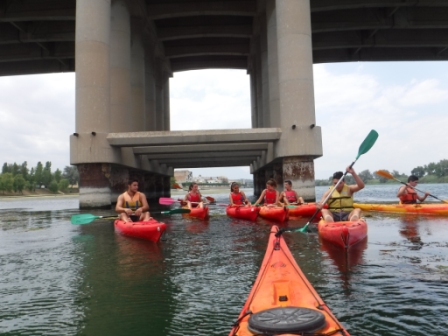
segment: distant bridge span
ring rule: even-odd
[[[174,168],[250,165],[254,177],[256,195],[261,191],[267,178],[273,178],[280,183],[290,178],[298,191],[308,199],[314,199],[314,159],[322,155],[321,131],[315,122],[312,64],[332,62],[448,60],[448,0],[140,0],[0,0],[0,76],[76,71],[76,133],[71,136],[71,163],[77,165],[80,171],[80,207],[108,206],[130,176],[137,176],[144,181],[146,194],[152,198],[169,195],[169,180]],[[210,68],[243,69],[250,73],[252,129],[241,130],[170,132],[169,93],[169,78],[175,72]]]

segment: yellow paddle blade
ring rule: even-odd
[[[395,177],[388,172],[383,170],[379,170],[373,173],[375,173],[375,174],[388,179],[395,179]]]

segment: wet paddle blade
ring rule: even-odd
[[[215,199],[214,198],[210,196],[206,196],[205,198],[209,201],[213,203],[214,201],[215,203]]]
[[[159,204],[164,205],[170,205],[176,203],[177,201],[171,198],[168,198],[162,197],[160,198],[159,199]]]
[[[374,173],[377,175],[383,177],[387,179],[392,179],[396,180],[396,178],[388,172],[384,170],[379,170]]]
[[[169,215],[173,214],[184,213],[190,213],[191,211],[190,209],[186,209],[178,208],[179,209],[175,209],[167,211],[162,211],[159,213]],[[158,212],[153,212],[156,213]]]
[[[371,130],[370,132],[361,145],[360,145],[357,157],[356,156],[356,160],[363,154],[367,153],[372,147],[375,143],[378,137],[378,133],[374,130]]]
[[[97,216],[90,214],[78,214],[80,215],[75,215],[71,217],[71,223],[75,225],[89,224],[90,223],[96,219],[118,219],[118,217],[116,216],[104,217],[106,216]]]

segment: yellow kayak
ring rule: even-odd
[[[354,208],[359,208],[364,211],[392,212],[393,213],[412,213],[417,214],[440,215],[448,215],[448,204],[441,203],[439,204],[426,204],[422,203],[416,204],[366,204],[354,203]]]

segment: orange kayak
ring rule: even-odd
[[[363,204],[355,203],[354,206],[355,208],[359,208],[366,211],[391,212],[400,213],[430,214],[431,215],[448,215],[448,204],[444,203],[436,204],[426,204],[422,203],[416,204]]]
[[[286,219],[288,215],[289,211],[289,209],[285,207],[280,207],[276,206],[272,207],[265,206],[261,206],[260,208],[259,215],[264,218],[273,220],[279,222],[284,222]]]
[[[367,237],[367,224],[364,220],[352,221],[330,222],[326,222],[322,219],[318,224],[318,230],[320,237],[324,240],[347,249],[354,245],[358,243]]]
[[[273,226],[270,233],[266,253],[256,280],[241,312],[229,335],[230,336],[277,335],[330,335],[349,336],[349,334],[326,305],[309,282],[295,261],[282,236],[274,237],[279,227]]]
[[[230,205],[226,207],[226,212],[227,216],[235,218],[244,219],[252,221],[255,221],[258,216],[260,209],[259,207],[251,206],[252,207],[238,206],[230,206]]]
[[[289,217],[310,217],[315,214],[316,208],[316,203],[306,203],[308,204],[303,204],[292,207],[293,206],[288,206],[289,212]],[[316,218],[320,218],[321,216],[321,212],[319,211],[316,216]],[[329,207],[325,204],[324,208],[325,208]]]
[[[115,231],[123,235],[133,237],[139,238],[156,242],[158,241],[163,233],[166,229],[166,224],[162,222],[159,222],[153,219],[148,221],[136,222],[125,222],[121,220],[115,220],[114,225]]]
[[[186,214],[182,214],[182,216],[187,217],[193,217],[197,218],[204,219],[208,218],[209,213],[209,209],[207,206],[203,208],[192,208],[190,213]],[[184,209],[188,209],[188,207],[181,207]]]

